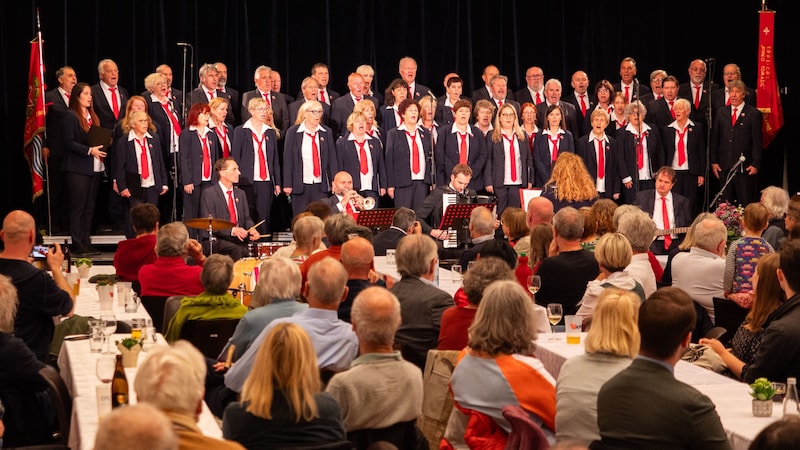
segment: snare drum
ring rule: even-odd
[[[258,243],[254,245],[257,247],[257,257],[261,259],[265,259],[270,257],[279,249],[285,245],[284,243],[276,242],[267,242],[263,243]]]
[[[234,295],[241,299],[244,306],[249,306],[252,294],[255,288],[257,281],[257,269],[262,261],[257,258],[248,257],[240,259],[234,263],[233,274],[233,279],[228,289],[234,291]]]

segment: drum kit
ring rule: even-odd
[[[229,289],[245,306],[249,306],[258,278],[258,273],[260,265],[263,260],[272,256],[285,243],[275,242],[251,242],[247,244],[248,250],[248,257],[242,258],[234,263],[234,276]],[[232,222],[210,216],[206,218],[198,218],[186,220],[184,224],[189,227],[207,231],[209,239],[209,253],[213,253],[214,232],[231,229],[236,225]],[[254,229],[263,223],[263,221],[251,227]],[[271,236],[267,234],[261,236],[262,238]]]

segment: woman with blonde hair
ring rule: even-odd
[[[629,366],[638,353],[640,342],[640,336],[637,325],[638,311],[640,303],[637,295],[633,292],[616,289],[607,289],[599,296],[598,305],[593,317],[592,325],[585,339],[585,353],[567,360],[561,367],[556,387],[556,437],[559,441],[566,439],[577,439],[587,443],[600,438],[597,422],[597,395],[602,385],[619,372]]]
[[[359,112],[363,114],[366,119],[367,134],[372,138],[376,138],[381,139],[380,129],[375,119],[376,119],[377,111],[374,102],[368,99],[365,99],[356,103],[352,112]]]
[[[231,156],[232,151],[234,127],[226,122],[226,118],[229,112],[230,107],[230,103],[228,99],[224,97],[216,97],[209,102],[210,113],[209,126],[216,134],[220,143],[219,154],[223,158]]]
[[[330,394],[322,392],[317,358],[310,339],[304,330],[296,324],[282,322],[272,328],[256,354],[254,365],[259,370],[252,370],[244,383],[240,402],[230,404],[225,410],[222,429],[224,438],[239,442],[248,449],[314,446],[346,441],[345,429],[339,405]]]
[[[533,177],[532,173],[533,169],[532,158],[525,135],[519,125],[516,109],[510,103],[505,103],[499,108],[495,119],[494,130],[487,142],[489,160],[484,174],[487,192],[497,197],[497,213],[502,214],[506,207],[522,207],[518,190],[532,187]],[[514,155],[513,159],[508,157]]]
[[[461,352],[450,381],[450,387],[457,405],[453,412],[444,437],[454,446],[464,439],[463,427],[458,434],[459,423],[468,423],[468,413],[477,412],[492,418],[498,426],[509,432],[511,428],[507,420],[503,417],[502,410],[505,405],[518,405],[527,411],[533,421],[540,425],[546,435],[553,436],[555,428],[555,381],[540,361],[533,356],[536,346],[537,333],[534,318],[534,303],[517,281],[504,280],[494,282],[485,290],[474,320],[469,329],[468,347]]]
[[[553,203],[555,212],[566,206],[571,206],[577,209],[583,206],[590,206],[598,196],[595,182],[591,177],[581,157],[574,153],[561,153],[552,169],[551,177],[544,186],[542,196],[549,199]]]

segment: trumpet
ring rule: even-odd
[[[365,210],[371,210],[375,208],[376,202],[374,198],[370,197],[365,198],[358,194],[358,192],[353,190],[345,193],[345,196],[350,195],[350,202],[352,207],[360,211]]]

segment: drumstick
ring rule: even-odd
[[[265,220],[261,220],[260,222],[254,225],[250,228],[248,229],[248,233],[255,230],[256,228],[265,222]]]

